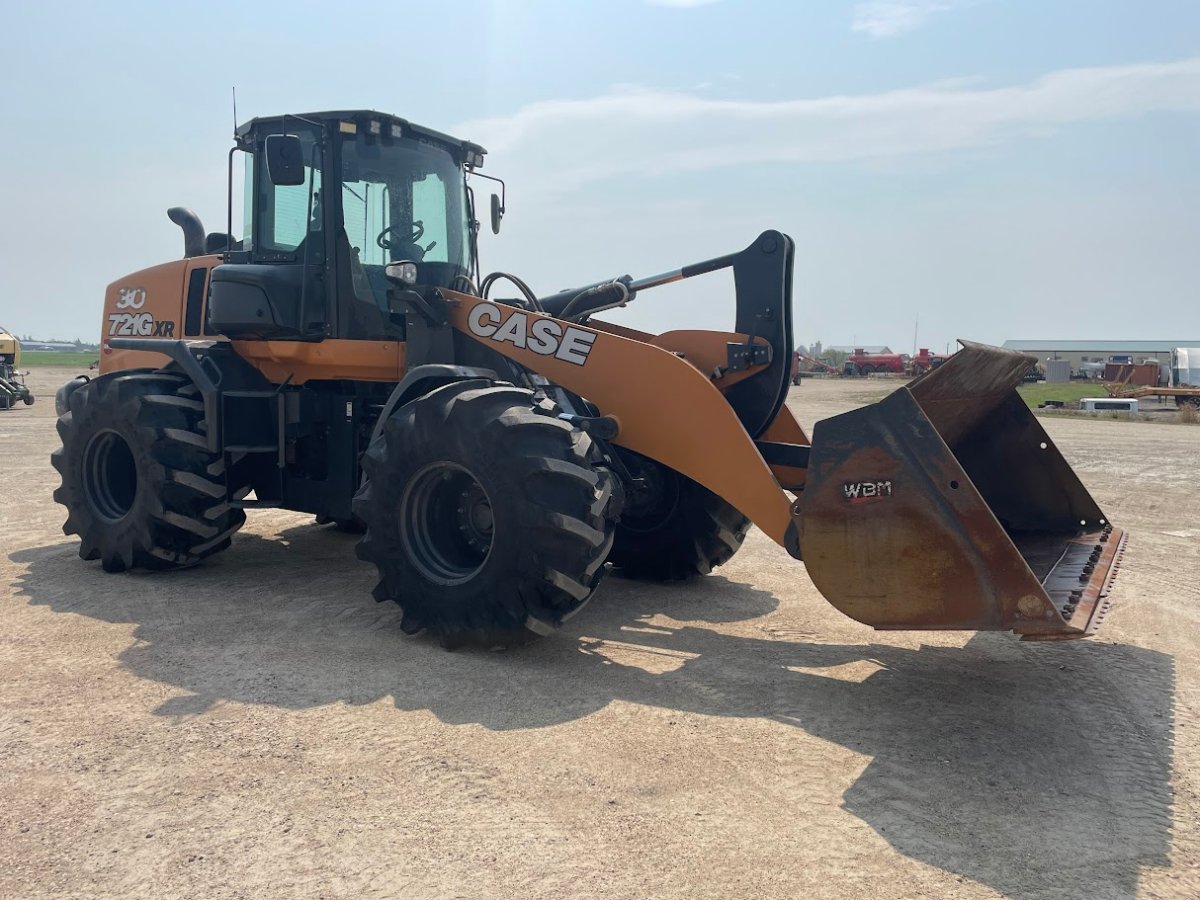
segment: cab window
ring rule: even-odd
[[[412,182],[412,219],[421,223],[425,231],[418,242],[427,249],[423,257],[424,261],[445,262],[450,260],[448,253],[450,243],[447,230],[447,210],[450,204],[445,183],[439,173],[428,173]]]
[[[296,185],[276,185],[271,182],[263,165],[259,173],[258,192],[259,203],[258,232],[253,243],[256,250],[271,253],[294,253],[310,233],[321,229],[322,201],[319,147],[311,135],[301,134],[303,150],[306,161],[304,183]]]

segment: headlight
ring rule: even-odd
[[[412,285],[416,283],[417,277],[417,264],[409,261],[402,261],[388,264],[385,268],[385,273],[388,278],[406,285]]]

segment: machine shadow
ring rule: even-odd
[[[962,648],[834,645],[732,635],[694,621],[727,622],[768,614],[777,604],[769,593],[713,575],[686,586],[640,584],[610,577],[598,599],[558,635],[513,652],[446,651],[431,639],[402,636],[395,608],[372,601],[372,569],[347,564],[355,538],[326,529],[301,526],[270,539],[244,534],[219,561],[175,574],[102,576],[97,565],[80,562],[73,541],[14,553],[9,558],[27,568],[14,589],[31,603],[111,622],[132,623],[136,640],[120,657],[134,674],[178,687],[183,693],[154,711],[171,717],[200,713],[226,700],[299,709],[334,703],[367,704],[389,697],[400,710],[427,709],[449,724],[475,723],[497,730],[546,727],[584,717],[616,700],[713,716],[769,718],[873,758],[843,798],[844,806],[905,855],[1020,898],[1136,896],[1140,868],[1170,864],[1174,660],[1153,650],[1099,643],[1023,644],[1006,635],[978,635]]]

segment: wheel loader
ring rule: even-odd
[[[63,481],[53,496],[67,509],[64,532],[80,536],[79,555],[111,572],[189,567],[228,548],[250,509],[283,507],[362,534],[357,555],[378,568],[376,599],[400,604],[404,632],[427,630],[451,642],[502,642],[551,632],[587,604],[609,567],[632,578],[678,579],[706,573],[737,553],[752,523],[804,565],[819,591],[844,614],[879,629],[1009,630],[1028,640],[1092,635],[1104,615],[1124,541],[1015,392],[1033,358],[970,342],[944,364],[873,405],[817,423],[811,441],[785,403],[791,367],[793,240],[766,230],[741,251],[644,278],[624,276],[542,296],[515,275],[479,272],[476,199],[484,148],[376,111],[334,111],[255,119],[237,129],[229,160],[231,210],[234,165],[245,165],[245,228],[208,233],[188,209],[167,211],[184,233],[184,257],[119,278],[105,293],[100,374],[66,383],[56,396],[62,445],[51,458]],[[644,333],[596,316],[645,298],[656,286],[731,269],[736,289],[732,330]],[[502,183],[489,204],[492,231],[498,231],[506,203]]]

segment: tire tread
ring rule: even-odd
[[[375,564],[381,577],[374,591],[375,599],[396,601],[403,609],[401,628],[405,631],[428,629],[449,642],[519,643],[524,637],[550,632],[589,601],[603,574],[622,493],[616,477],[606,466],[590,438],[537,403],[527,389],[473,380],[444,385],[397,410],[361,458],[366,479],[355,498],[354,512],[368,527],[357,549],[359,557]],[[494,484],[503,479],[508,496],[520,498],[511,514],[521,530],[522,542],[512,561],[500,564],[485,577],[506,579],[458,606],[406,566],[395,520],[403,473],[428,461],[453,458],[470,469],[475,466]],[[480,578],[493,569],[486,563]]]
[[[161,370],[135,370],[95,379],[71,394],[70,408],[56,423],[63,445],[51,454],[51,463],[63,479],[53,498],[68,509],[63,532],[81,536],[79,554],[83,559],[100,559],[105,570],[115,572],[135,568],[162,569],[189,566],[228,547],[233,534],[245,523],[245,513],[229,504],[224,479],[228,471],[221,454],[208,452],[204,406],[194,385],[179,373]],[[84,497],[80,465],[71,462],[83,453],[81,445],[95,429],[109,425],[124,427],[126,440],[149,459],[139,468],[139,489],[128,521],[116,526],[93,517]],[[240,487],[229,496],[245,491]]]

